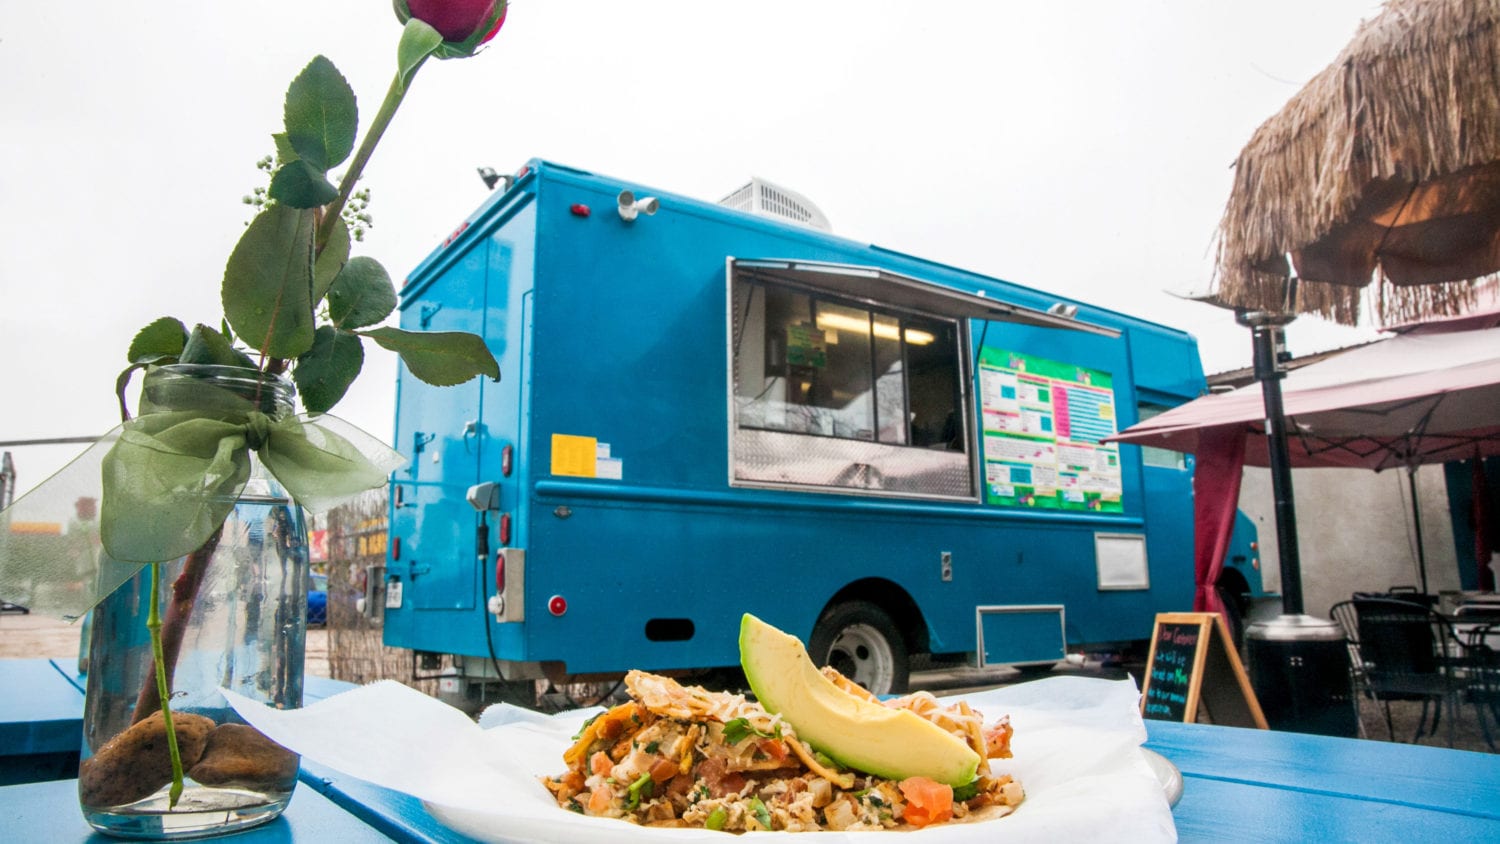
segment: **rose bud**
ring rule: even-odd
[[[502,26],[508,9],[507,0],[393,0],[394,9],[399,20],[404,24],[411,18],[421,20],[437,31],[445,42],[436,54],[441,58],[469,56],[481,45],[492,39]]]

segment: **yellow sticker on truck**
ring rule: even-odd
[[[555,476],[584,477],[596,477],[597,438],[553,433],[552,437],[551,474]]]

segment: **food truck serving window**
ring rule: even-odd
[[[731,328],[733,483],[916,496],[972,499],[975,495],[964,410],[960,322],[802,284],[797,276],[758,269],[730,273]]]

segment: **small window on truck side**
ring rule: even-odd
[[[959,324],[955,321],[852,301],[831,294],[766,279],[735,277],[731,287],[734,482],[843,491],[853,490],[923,496],[973,498],[974,492],[963,398]]]
[[[1141,446],[1142,465],[1182,470],[1186,470],[1186,458],[1184,453],[1171,450],[1149,446]],[[1143,422],[1160,414],[1171,408],[1166,406],[1142,401],[1138,406],[1138,421]]]

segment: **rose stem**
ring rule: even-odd
[[[326,244],[341,216],[341,212],[362,173],[364,168],[400,105],[409,87],[409,80],[414,77],[425,57],[413,66],[407,74],[407,82],[403,82],[402,73],[398,70],[384,99],[348,169],[341,180],[337,197],[322,209],[323,217],[315,238],[316,251],[320,253]]]
[[[174,806],[182,788],[182,774],[175,733],[170,722],[169,683],[180,649],[182,635],[209,560],[220,537],[222,525],[198,550],[189,555],[183,571],[173,586],[173,603],[169,606],[164,637],[157,606],[157,564],[152,564],[152,603],[147,622],[152,641],[156,681],[153,701],[151,685],[144,685],[139,695],[134,720],[138,722],[159,708],[163,710],[173,767],[173,783],[169,805]],[[348,170],[341,181],[337,197],[322,209],[323,218],[316,232],[315,251],[321,253],[346,203],[375,148],[403,100],[411,79],[424,61],[425,57],[409,70],[406,83],[398,71]]]
[[[150,602],[147,623],[153,651],[157,693],[162,704],[161,708],[172,772],[172,782],[169,792],[169,808],[174,808],[183,790],[183,773],[181,757],[169,704],[169,686],[163,653],[161,633],[162,622],[159,611],[160,590],[159,563],[150,563]]]
[[[166,682],[143,685],[138,697],[133,723],[137,723],[152,714],[167,698],[187,623],[191,615],[197,594],[222,534],[222,525],[195,551],[188,555],[182,571],[172,587],[172,598],[167,609],[165,624],[158,627],[161,641],[153,641],[154,664],[152,670]],[[153,601],[152,614],[157,611]]]

